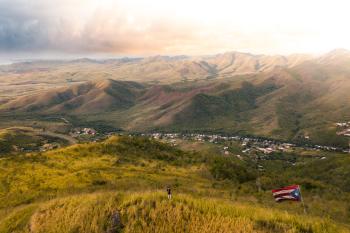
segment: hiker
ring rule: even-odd
[[[167,193],[169,201],[172,197],[171,190],[171,189],[168,185],[167,189]]]

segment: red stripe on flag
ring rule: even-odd
[[[273,193],[284,190],[290,190],[299,189],[299,185],[293,185],[289,186],[277,189],[272,190],[272,194]]]
[[[283,197],[275,198],[276,203],[277,202],[286,201],[297,201],[297,202],[302,200],[298,199],[297,199],[293,197],[289,196],[287,196]]]

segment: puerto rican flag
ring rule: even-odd
[[[285,201],[285,200],[296,201],[301,201],[302,199],[299,185],[293,185],[285,187],[273,190],[272,189],[272,193],[274,197],[276,202]]]

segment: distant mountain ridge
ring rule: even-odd
[[[0,72],[9,73],[27,73],[57,72],[61,73],[67,70],[74,74],[73,79],[81,80],[82,76],[90,73],[96,73],[103,78],[134,81],[168,83],[193,80],[232,77],[236,75],[249,74],[270,71],[277,67],[284,67],[289,68],[311,59],[311,56],[299,54],[287,56],[277,55],[273,56],[267,55],[255,55],[247,53],[235,52],[228,52],[226,53],[208,56],[199,56],[195,57],[185,56],[157,56],[141,58],[98,59],[93,59],[85,58],[67,61],[53,60],[49,61],[41,60],[18,63],[7,66],[0,66]],[[92,80],[85,76],[85,81]],[[68,78],[59,76],[58,78],[63,79]]]
[[[126,130],[139,131],[159,130],[170,131],[215,131],[266,136],[285,140],[304,140],[308,138],[315,143],[346,146],[348,142],[347,138],[337,135],[336,122],[350,121],[350,52],[343,50],[336,50],[322,56],[306,60],[295,55],[289,58],[258,56],[240,53],[229,53],[222,55],[207,57],[205,62],[185,57],[172,58],[166,57],[158,57],[135,61],[125,61],[124,70],[129,65],[136,69],[130,69],[131,76],[142,72],[146,77],[158,67],[160,73],[171,70],[177,70],[175,64],[193,64],[184,72],[203,77],[207,74],[249,72],[243,75],[214,77],[168,84],[149,82],[123,81],[99,77],[94,80],[70,85],[12,99],[0,105],[0,114],[13,114],[26,116],[55,115],[73,116],[83,122],[98,121]],[[105,72],[115,69],[115,64],[109,65]]]

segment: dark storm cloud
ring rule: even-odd
[[[41,12],[41,9],[37,5],[24,0],[18,0],[12,1],[0,0],[0,51],[7,51],[30,50],[40,49],[49,47],[48,27],[50,26],[51,20],[46,13]]]
[[[191,28],[177,22],[170,22],[166,20],[140,19],[136,22],[129,23],[127,13],[118,8],[118,0],[112,9],[96,9],[90,12],[83,19],[79,15],[84,15],[84,11],[88,1],[74,0],[53,0],[49,1],[39,0],[0,0],[0,52],[6,53],[29,52],[53,52],[76,53],[93,52],[132,53],[143,53],[166,50],[170,46],[174,46],[173,39],[180,43],[185,42],[191,39],[193,33]]]

